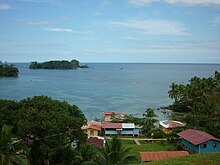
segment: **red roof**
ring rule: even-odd
[[[122,123],[104,123],[102,124],[102,128],[105,128],[103,129],[108,128],[121,129],[122,127]]]
[[[156,152],[140,152],[140,156],[142,161],[152,161],[161,160],[169,158],[173,158],[183,156],[188,155],[190,154],[186,151],[160,151]]]
[[[88,143],[95,145],[95,147],[100,148],[104,147],[103,146],[104,140],[100,139],[99,139],[96,137],[91,137],[88,139]]]
[[[87,122],[87,125],[84,125],[81,129],[85,130],[90,129],[96,130],[100,131],[101,129],[101,122],[91,121]]]
[[[218,139],[211,135],[205,132],[197,130],[189,129],[184,131],[183,131],[179,133],[177,133],[177,135],[186,140],[190,142],[195,145],[197,145],[207,141],[212,140],[220,141],[220,139]]]

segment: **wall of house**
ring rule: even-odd
[[[212,140],[210,140],[202,144],[200,144],[200,153],[216,152],[220,152],[220,142]],[[204,148],[204,145],[206,145],[206,148]]]
[[[216,152],[220,152],[220,142],[212,140],[208,141],[198,145],[194,145],[191,143],[183,139],[182,138],[181,144],[182,144],[184,149],[186,149],[195,153],[203,153]],[[216,147],[214,147],[214,142],[216,145]],[[207,147],[204,147],[205,146]]]
[[[139,135],[139,129],[137,128],[133,129],[124,129],[120,131],[112,130],[114,129],[110,130],[106,130],[105,134],[108,135],[118,135],[116,134],[125,135]]]
[[[107,135],[117,135],[119,133],[115,130],[106,130],[105,133]]]
[[[96,130],[88,129],[87,131],[87,135],[90,136],[99,136],[99,132]]]
[[[189,142],[184,139],[182,139],[181,142],[182,147],[186,150],[189,150],[190,152],[199,153],[199,145],[195,145]]]
[[[171,134],[172,133],[172,129],[168,129],[161,126],[159,126],[159,129],[165,133],[166,134]]]

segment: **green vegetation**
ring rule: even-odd
[[[172,83],[170,87],[169,94],[170,98],[174,99],[174,103],[169,107],[175,111],[187,113],[184,115],[175,115],[172,117],[180,117],[183,121],[187,122],[187,127],[191,128],[196,129],[202,130],[211,134],[217,137],[220,137],[220,73],[216,71],[213,76],[207,78],[203,78],[195,77],[191,78],[190,83],[185,85]]]
[[[29,151],[27,155],[30,164],[37,165],[48,165],[52,162],[56,162],[56,155],[61,152],[66,152],[70,155],[75,153],[67,147],[71,142],[74,142],[75,146],[78,147],[86,141],[86,135],[82,132],[81,127],[86,121],[84,116],[77,106],[55,100],[45,96],[35,96],[35,97],[22,100],[18,102],[6,100],[0,100],[0,127],[4,129],[4,125],[8,125],[13,127],[12,133],[25,144]],[[64,156],[63,160],[67,156],[63,155]],[[2,147],[1,150],[2,153]]]
[[[75,60],[70,61],[70,62],[65,60],[59,61],[49,61],[41,63],[35,62],[31,62],[30,66],[29,64],[29,69],[71,69],[86,68],[90,68],[86,65],[80,66],[79,61],[78,61],[74,59]]]
[[[25,154],[24,155],[25,149],[25,148],[21,143],[21,141],[12,134],[12,127],[4,125],[3,126],[0,135],[0,164],[3,165],[11,165],[13,164],[26,165],[28,164],[28,160]]]
[[[181,157],[175,158],[166,159],[166,160],[157,161],[149,163],[145,163],[143,164],[150,165],[184,165],[188,164],[193,165],[219,165],[220,159],[220,153],[209,153],[207,154],[195,154]]]
[[[149,108],[148,108],[143,115],[143,130],[147,132],[149,132],[153,127],[154,129],[154,124],[159,121],[155,118],[159,117],[155,114],[153,109]]]
[[[19,70],[13,65],[3,64],[0,60],[0,77],[17,77],[19,72]]]
[[[100,162],[101,165],[126,165],[129,161],[134,160],[135,156],[130,153],[130,147],[123,145],[122,141],[119,138],[113,137],[112,140],[106,140],[106,143],[104,148],[99,152]]]

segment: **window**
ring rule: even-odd
[[[206,148],[207,146],[207,144],[201,144],[201,148]]]
[[[216,142],[213,142],[212,144],[213,148],[216,148],[217,145]]]

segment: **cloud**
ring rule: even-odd
[[[34,3],[45,3],[55,5],[63,5],[63,4],[62,0],[17,0],[21,2]]]
[[[220,25],[220,16],[216,16],[212,21],[210,21],[215,28],[216,26]]]
[[[220,5],[220,1],[218,0],[163,0],[167,3],[172,4],[181,4],[193,6],[194,5]]]
[[[143,6],[147,4],[149,4],[154,2],[158,2],[161,0],[128,0],[128,4],[136,6]]]
[[[67,28],[44,28],[44,30],[55,32],[70,32],[70,33],[74,32],[73,29]]]
[[[118,27],[130,29],[135,30],[144,34],[151,35],[188,35],[187,29],[184,24],[181,23],[176,21],[170,20],[151,19],[147,19],[143,20],[132,20],[121,22],[110,22],[110,24],[111,24]]]
[[[44,30],[54,32],[64,32],[71,33],[84,34],[89,32],[81,31],[76,31],[72,29],[68,28],[61,28],[58,27],[54,28],[44,28]]]
[[[151,3],[158,2],[164,2],[170,4],[180,4],[192,6],[197,5],[220,5],[220,0],[127,0],[128,4],[135,6],[137,6],[141,7]]]
[[[7,10],[11,8],[12,7],[8,4],[4,3],[0,3],[0,10]]]
[[[26,23],[30,25],[42,25],[55,24],[58,22],[54,21],[50,21],[44,20],[42,21],[27,21]]]

